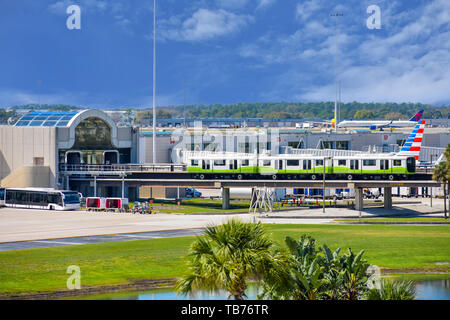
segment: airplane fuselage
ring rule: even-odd
[[[418,123],[415,121],[393,121],[389,120],[383,121],[385,120],[377,121],[362,121],[356,120],[352,121],[346,120],[346,121],[339,122],[338,127],[371,127],[377,128],[398,127],[413,127]]]

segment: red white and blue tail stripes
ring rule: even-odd
[[[414,156],[417,161],[419,158],[420,150],[423,138],[423,134],[425,126],[425,120],[421,120],[415,127],[414,129],[406,141],[401,150],[397,155],[398,156]]]

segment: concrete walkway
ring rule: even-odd
[[[438,216],[443,217],[443,205],[437,204],[431,208],[430,206],[421,204],[406,204],[402,205],[394,205],[393,209],[375,208],[365,208],[361,213],[361,217],[365,218],[374,217],[409,217],[432,216]],[[280,211],[274,211],[272,213],[261,215],[266,218],[281,218],[322,219],[353,218],[359,218],[360,211],[343,208],[326,208],[324,214],[322,208],[316,208],[312,209],[306,208],[302,208],[298,210]]]

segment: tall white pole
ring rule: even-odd
[[[153,54],[153,163],[156,164],[156,0],[154,0],[154,33]]]
[[[336,27],[335,48],[335,98],[335,132],[337,132],[338,128],[339,121],[338,102],[339,87],[338,82],[338,18],[339,16],[343,16],[343,14],[339,13],[335,13],[330,15],[336,18]]]

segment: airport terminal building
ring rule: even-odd
[[[107,197],[121,196],[122,190],[120,185],[96,185],[94,174],[72,176],[61,170],[66,166],[77,166],[125,164],[150,164],[153,159],[153,135],[151,129],[117,125],[107,113],[99,110],[84,110],[77,112],[33,112],[26,114],[13,125],[0,126],[0,185],[4,187],[41,187],[76,190],[87,196],[97,195]],[[288,148],[301,149],[323,149],[367,151],[368,146],[375,146],[378,152],[391,152],[403,145],[412,128],[384,132],[365,130],[339,131],[338,133],[331,131],[324,132],[286,128],[277,129],[276,136],[265,137],[258,128],[250,130],[224,129],[225,134],[217,137],[209,128],[191,129],[180,138],[170,130],[159,127],[156,138],[156,163],[166,163],[178,162],[180,158],[173,157],[177,148],[191,151],[196,150],[223,150],[223,146],[232,145],[232,149],[227,151],[253,153],[263,150],[274,155],[289,152]],[[427,128],[424,134],[420,160],[429,161],[430,155],[439,156],[450,141],[450,132],[448,128]],[[125,196],[131,199],[139,198],[139,191],[131,187],[125,188]]]
[[[0,182],[3,187],[42,187],[64,189],[76,187],[67,184],[66,178],[59,173],[60,166],[64,164],[100,164],[137,163],[137,131],[131,127],[118,127],[106,113],[98,110],[84,110],[79,112],[34,112],[26,114],[14,126],[0,126]],[[91,193],[88,186],[75,188],[82,192]]]

